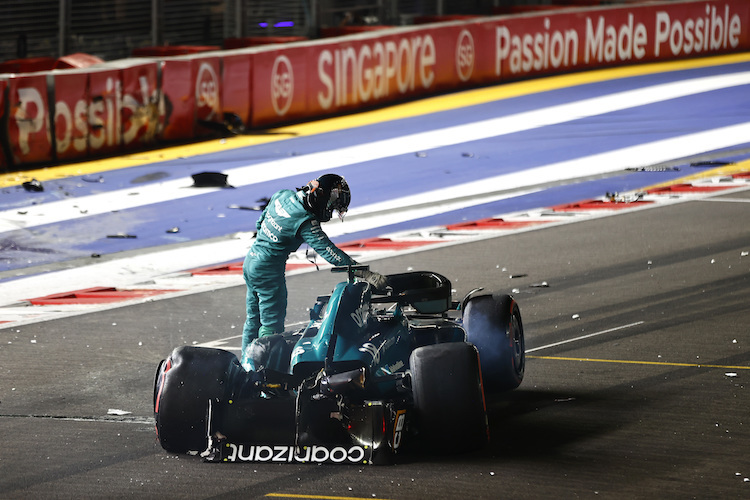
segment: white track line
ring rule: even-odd
[[[616,331],[638,326],[644,323],[644,321],[641,321],[633,323],[616,327],[602,331],[578,337],[530,349],[528,349],[524,352],[529,353],[558,346],[561,345],[586,339]]]
[[[750,203],[750,199],[725,198],[704,198],[706,199],[701,199],[698,201],[724,202],[727,203]]]

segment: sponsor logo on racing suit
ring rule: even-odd
[[[261,225],[261,231],[270,239],[275,242],[279,242],[279,238],[269,227],[269,225],[274,229],[280,234],[283,230],[282,228],[274,219],[270,214],[266,214],[263,221]]]
[[[287,211],[284,208],[278,199],[277,199],[274,206],[276,213],[282,217],[286,218],[290,218],[291,217]]]
[[[354,446],[348,447],[342,446],[330,447],[317,445],[299,448],[287,445],[248,445],[227,443],[222,451],[222,460],[229,462],[257,462],[288,463],[292,462],[303,463],[367,463],[365,447],[361,446]]]

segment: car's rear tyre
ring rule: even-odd
[[[488,426],[480,375],[478,357],[475,347],[463,342],[452,342],[421,347],[414,350],[410,358],[410,365],[412,376],[412,387],[416,417],[424,445],[433,450],[451,453],[476,450],[484,446],[488,440]]]
[[[154,409],[157,435],[161,445],[165,450],[176,453],[182,453],[190,451],[203,451],[207,445],[207,417],[208,399],[218,401],[224,398],[233,364],[238,364],[237,356],[227,351],[217,349],[183,346],[175,349],[168,358],[160,363],[157,371],[154,389]]]
[[[470,298],[464,307],[463,322],[467,332],[467,340],[478,348],[480,354],[481,372],[486,393],[490,394],[516,389],[523,380],[525,368],[525,344],[523,327],[519,307],[510,295],[483,295]]]

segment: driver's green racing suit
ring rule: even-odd
[[[283,332],[287,303],[287,290],[285,280],[285,265],[290,253],[296,251],[304,241],[330,264],[338,266],[355,265],[355,261],[332,243],[313,214],[304,209],[301,191],[281,190],[273,195],[257,223],[257,236],[244,261],[243,268],[244,279],[247,286],[246,305],[246,321],[244,325],[242,343],[242,353],[255,338]]]

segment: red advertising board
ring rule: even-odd
[[[467,84],[469,79],[462,81],[457,77],[453,57],[456,42],[448,36],[441,36],[439,28],[410,30],[384,35],[369,34],[323,44],[296,46],[258,53],[253,60],[253,125],[258,126],[356,110]],[[451,57],[451,64],[442,64],[438,57],[438,42],[444,50],[445,57]],[[452,29],[456,36],[460,30]]]
[[[221,85],[222,93],[222,106],[223,112],[233,113],[240,117],[243,123],[250,124],[252,101],[252,58],[250,54],[246,53],[230,54],[223,57]]]
[[[252,125],[260,126],[350,111],[447,90],[575,70],[731,52],[750,48],[750,2],[738,0],[708,0],[580,10],[449,23],[444,26],[392,30],[334,40],[329,44],[302,44],[259,54],[254,58],[254,102]]]
[[[122,147],[120,112],[122,101],[122,94],[121,71],[116,69],[90,71],[89,78],[89,148],[91,156],[97,156],[119,152]]]
[[[261,51],[253,55],[252,94],[252,127],[262,127],[278,123],[299,120],[310,116],[307,104],[309,94],[307,85],[309,59],[311,50],[309,46],[296,48]]]
[[[162,116],[159,109],[160,93],[158,77],[159,63],[155,61],[151,61],[132,65],[123,66],[121,71],[122,83],[122,99],[120,115],[123,148],[127,150],[135,150],[145,144],[151,144],[155,142],[157,133],[161,125]]]
[[[14,76],[8,79],[8,122],[7,131],[12,160],[15,165],[49,162],[53,159],[53,150],[51,140],[47,84],[47,75],[43,73]]]
[[[467,23],[454,24],[448,26],[432,29],[427,32],[431,37],[435,46],[435,85],[434,90],[443,91],[475,86],[476,79],[475,74],[476,56],[478,48],[476,41],[480,32],[479,23]]]
[[[53,73],[55,102],[54,109],[54,136],[57,159],[62,161],[80,159],[85,158],[88,154],[89,114],[89,104],[90,100],[88,82],[90,74],[86,71],[62,71]]]
[[[162,79],[162,90],[164,121],[164,126],[161,136],[162,140],[182,140],[213,133],[212,128],[200,124],[209,122],[218,123],[222,121],[221,103],[220,60],[219,56],[211,57],[187,56],[183,58],[172,58],[163,60]]]
[[[195,88],[195,117],[196,121],[195,134],[198,136],[215,133],[215,128],[205,124],[223,122],[222,109],[221,66],[221,57],[216,56],[212,57],[196,57],[192,59],[192,76]]]
[[[5,92],[7,88],[7,80],[0,80],[0,124],[5,124]],[[4,148],[0,147],[0,168],[4,170],[8,166],[8,162],[5,156]],[[6,128],[2,125],[0,125],[0,132]]]
[[[157,66],[156,62],[93,71],[54,71],[55,119],[55,143],[58,160],[71,160],[122,152],[134,143],[138,146],[153,141],[159,121],[158,103]]]
[[[436,83],[437,54],[433,36],[429,31],[416,30],[403,33],[380,36],[371,35],[357,38],[347,42],[315,47],[309,59],[314,63],[308,77],[308,92],[311,96],[309,111],[315,115],[354,110],[433,91]]]
[[[747,24],[750,20],[750,2],[726,0],[642,5],[621,8],[582,10],[573,12],[502,19],[481,24],[480,45],[493,49],[479,52],[478,67],[480,82],[500,80],[583,69],[725,53],[749,48],[750,42]]]
[[[191,80],[191,68],[192,64],[190,60],[173,58],[166,60],[162,63],[162,89],[161,96],[162,102],[160,106],[164,117],[164,125],[159,138],[166,141],[187,139],[193,136],[194,120],[194,87]]]

